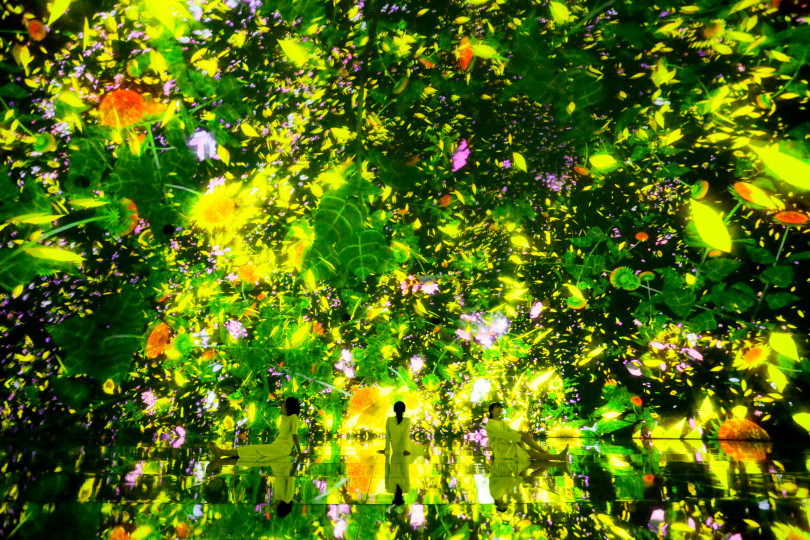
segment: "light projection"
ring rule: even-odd
[[[283,396],[302,401],[302,424],[312,440],[368,439],[381,433],[394,402],[402,400],[423,439],[480,441],[488,403],[502,400],[513,426],[563,437],[709,440],[791,438],[808,442],[810,370],[806,359],[810,153],[807,142],[807,27],[800,7],[786,2],[634,2],[482,1],[440,3],[353,1],[60,0],[3,5],[0,146],[0,279],[3,434],[32,437],[53,429],[149,441],[180,449],[194,436],[226,444],[264,441],[273,430]],[[728,456],[765,456],[764,445],[740,450],[726,442]],[[359,453],[354,467],[372,467]],[[411,523],[425,518],[412,508]]]

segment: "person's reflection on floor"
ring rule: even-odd
[[[504,513],[507,509],[511,498],[516,495],[522,484],[534,484],[534,479],[540,476],[549,469],[556,468],[564,472],[568,472],[568,462],[532,461],[528,463],[519,461],[515,459],[504,459],[495,457],[492,462],[490,471],[489,486],[490,495],[494,501],[497,510]]]
[[[396,514],[395,518],[404,520],[408,513],[405,504],[405,494],[409,493],[411,489],[410,472],[410,461],[407,457],[400,455],[392,455],[390,462],[386,461],[385,468],[385,486],[386,492],[394,495],[392,502],[393,507],[392,510]]]
[[[212,475],[218,475],[221,471],[223,463],[242,468],[258,468],[269,469],[273,480],[272,499],[275,503],[276,517],[283,518],[290,514],[293,507],[295,491],[295,473],[299,464],[299,458],[294,461],[287,457],[279,458],[240,458],[236,460],[228,458],[215,460],[209,463],[205,473]],[[224,477],[214,476],[208,480],[203,489],[204,496],[210,504],[222,504],[229,501],[229,487]]]

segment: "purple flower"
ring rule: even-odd
[[[237,340],[241,337],[242,338],[247,337],[248,333],[244,328],[241,322],[237,321],[228,321],[224,324],[229,333],[232,339]]]
[[[453,165],[452,170],[454,172],[465,166],[470,152],[466,139],[461,141],[457,150],[454,154],[452,158]]]
[[[195,151],[199,160],[202,161],[209,158],[214,159],[218,159],[217,154],[217,150],[218,146],[216,141],[209,132],[202,130],[198,130],[188,142],[188,146]]]

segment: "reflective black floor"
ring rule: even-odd
[[[511,463],[492,462],[487,451],[466,441],[433,447],[431,461],[386,465],[381,440],[362,442],[344,440],[316,445],[315,453],[297,461],[212,464],[204,440],[172,441],[133,446],[40,447],[29,445],[2,446],[0,538],[107,538],[124,539],[193,538],[445,538],[455,540],[470,538],[810,538],[808,494],[808,449],[778,443],[768,444],[666,440],[614,442],[571,439],[551,439],[542,443],[555,453],[570,443],[569,464],[539,464],[520,471]],[[289,516],[279,517],[288,506],[277,502],[292,499]]]

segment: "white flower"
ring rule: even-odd
[[[474,383],[470,398],[473,403],[479,403],[484,399],[491,389],[491,382],[486,379],[479,379]]]

